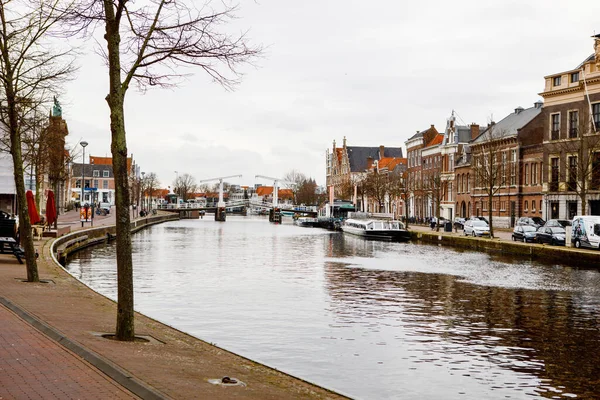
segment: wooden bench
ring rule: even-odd
[[[4,254],[7,245],[12,254],[16,257],[20,264],[24,264],[22,258],[26,257],[24,251],[21,247],[19,247],[14,237],[8,237],[0,237],[0,253]]]

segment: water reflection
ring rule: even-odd
[[[596,398],[600,393],[598,381],[599,341],[598,323],[600,276],[596,271],[543,265],[526,261],[509,263],[506,259],[465,251],[459,252],[437,246],[369,241],[314,229],[272,224],[260,219],[231,218],[225,225],[206,220],[168,223],[134,235],[136,309],[196,336],[356,398],[375,399],[393,398],[448,399],[479,398],[494,399],[535,397],[558,398]],[[116,297],[114,249],[109,246],[83,252],[68,265],[73,274],[109,297]]]

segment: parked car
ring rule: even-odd
[[[542,218],[538,217],[522,217],[517,220],[516,225],[529,225],[538,228],[545,225],[545,221]]]
[[[464,229],[464,225],[466,221],[465,218],[457,217],[454,220],[454,228],[457,229]]]
[[[547,220],[544,226],[547,227],[559,227],[566,228],[566,226],[572,226],[571,221],[567,220],[553,219]]]
[[[564,246],[565,242],[566,232],[564,228],[560,227],[539,227],[536,233],[536,241],[539,243],[548,243],[552,245],[560,245]]]
[[[484,217],[480,216],[471,216],[470,219],[473,220],[479,220],[483,221],[487,224],[489,225],[489,221]]]
[[[470,235],[475,237],[476,236],[490,236],[489,226],[486,222],[476,219],[474,220],[469,220],[465,222],[463,231],[466,236]]]
[[[110,213],[111,207],[110,203],[106,202],[101,202],[99,205],[99,209],[108,214]]]
[[[526,243],[534,243],[536,240],[536,233],[537,231],[535,227],[528,225],[517,225],[514,229],[512,235],[512,241],[522,241]]]

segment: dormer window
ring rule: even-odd
[[[571,73],[570,77],[571,81],[571,83],[574,83],[579,81],[579,72],[574,72],[576,73]]]
[[[560,86],[561,84],[561,76],[557,76],[553,78],[553,86]]]

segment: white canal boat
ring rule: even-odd
[[[344,234],[350,234],[363,237],[368,239],[398,241],[406,241],[410,240],[410,232],[405,229],[402,222],[394,220],[360,219],[355,219],[351,218],[345,220],[341,228]]]

